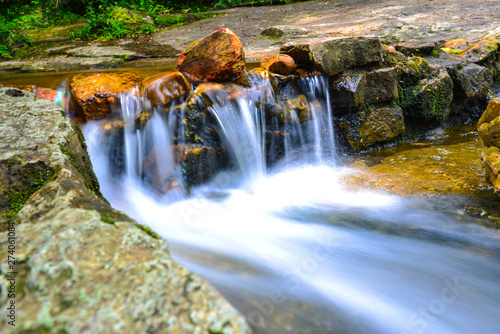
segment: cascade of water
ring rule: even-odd
[[[264,175],[265,167],[263,145],[263,132],[261,116],[259,110],[244,89],[232,86],[230,91],[222,90],[211,91],[207,93],[213,104],[209,108],[212,114],[216,119],[220,126],[220,133],[239,167],[244,184],[249,185]],[[237,97],[230,96],[237,95]]]
[[[330,98],[328,88],[328,77],[318,76],[308,76],[300,79],[299,83],[309,102],[309,106],[311,115],[311,120],[308,133],[312,136],[314,159],[317,162],[333,161],[335,152],[334,131]]]
[[[122,112],[125,125],[124,146],[127,179],[137,182],[112,182],[104,171],[113,169],[106,156],[110,145],[93,121],[86,125],[85,132],[91,157],[104,194],[114,206],[149,226],[169,241],[173,255],[191,269],[207,277],[246,315],[249,322],[261,333],[411,333],[494,333],[500,325],[497,315],[500,310],[500,288],[497,283],[500,273],[500,246],[497,235],[475,224],[456,224],[452,215],[431,211],[426,203],[420,204],[389,196],[343,190],[337,182],[341,170],[323,166],[294,166],[265,177],[265,153],[275,148],[273,140],[282,134],[284,160],[295,161],[298,154],[303,161],[321,164],[332,161],[334,154],[333,125],[326,79],[319,77],[297,78],[298,87],[285,86],[281,92],[292,97],[304,95],[307,108],[284,110],[284,96],[276,96],[268,78],[251,83],[251,88],[221,87],[206,92],[209,103],[203,111],[209,113],[218,125],[221,138],[239,168],[245,191],[238,189],[223,189],[224,195],[214,199],[195,189],[190,200],[166,203],[153,196],[148,188],[143,187],[144,175],[151,168],[163,178],[175,172],[171,148],[177,136],[177,144],[184,143],[186,108],[182,106],[175,111],[170,109],[168,118],[154,111],[144,127],[136,127],[137,114],[148,107],[136,92],[122,97]]]

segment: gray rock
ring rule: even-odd
[[[15,301],[17,318],[14,328],[4,321],[0,322],[0,333],[80,333],[85,331],[95,333],[250,333],[250,329],[241,316],[208,283],[172,260],[169,254],[167,243],[146,227],[139,225],[122,213],[112,209],[102,197],[87,154],[84,140],[77,126],[64,116],[62,109],[48,101],[36,98],[33,94],[12,88],[0,88],[0,171],[1,225],[6,226],[5,222],[15,225],[16,241],[16,270],[15,299],[7,296],[11,284],[6,280],[0,280],[0,305],[5,310],[11,299]],[[0,250],[7,255],[8,232],[0,232]],[[0,276],[12,271],[5,260],[0,265]]]
[[[368,107],[363,110],[354,114],[348,115],[342,120],[341,127],[344,131],[346,138],[353,150],[356,151],[370,146],[378,142],[383,142],[392,139],[398,135],[404,133],[405,127],[403,113],[401,107],[392,107],[372,108]]]
[[[265,37],[279,39],[289,37],[294,37],[303,36],[307,34],[308,30],[304,28],[300,27],[292,26],[281,25],[279,26],[275,26],[269,27],[263,30],[260,35]]]
[[[378,38],[372,37],[349,37],[347,38],[342,38],[324,39],[300,42],[289,43],[282,46],[280,52],[291,56],[297,64],[305,66],[315,67],[324,74],[329,75],[334,75],[352,67],[358,67],[372,63],[380,63],[382,60],[382,54],[383,48]]]
[[[493,72],[488,68],[475,64],[469,64],[463,67],[460,67],[453,71],[451,71],[451,76],[454,82],[456,95],[462,97],[484,97],[493,81]]]
[[[353,74],[347,74],[342,76],[330,84],[331,100],[333,109],[346,109],[349,111],[356,109],[360,110],[364,106],[393,101],[398,99],[397,77],[397,73],[395,68],[385,68],[368,72]]]
[[[116,68],[121,66],[124,62],[122,59],[110,57],[84,58],[79,57],[59,57],[36,61],[23,60],[21,61],[14,61],[0,62],[0,73],[22,73],[43,72],[72,71],[93,69]]]
[[[91,45],[93,46],[87,46],[74,48],[69,50],[65,51],[68,55],[79,57],[120,57],[118,58],[136,55],[136,53],[122,48],[118,46],[108,46],[110,47],[97,46]]]

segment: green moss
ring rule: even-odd
[[[85,180],[85,186],[93,193],[100,197],[102,197],[97,180],[93,175],[93,171],[87,171],[81,164],[76,161],[76,157],[67,150],[64,146],[60,145],[60,148],[62,152],[68,159],[71,164],[75,167]],[[81,141],[82,145],[84,149],[86,148],[85,141]],[[77,131],[78,136],[83,138],[81,132]]]
[[[114,221],[110,218],[111,215],[107,213],[104,213],[100,212],[101,220],[103,222],[109,224],[113,224],[116,222]]]
[[[439,58],[441,54],[441,50],[438,48],[436,47],[431,51],[430,56],[437,58]]]
[[[156,239],[161,239],[161,237],[157,234],[150,228],[147,226],[142,224],[136,223],[135,226],[142,230],[152,237]]]
[[[25,203],[32,195],[46,184],[54,181],[57,177],[59,171],[56,171],[41,164],[35,164],[31,165],[28,165],[16,173],[16,177],[20,179],[20,184],[12,187],[8,191],[5,195],[6,199],[9,204],[9,210],[3,213],[6,218],[6,224],[12,222],[18,213],[23,207]],[[10,167],[8,165],[9,171],[15,164],[9,163]]]

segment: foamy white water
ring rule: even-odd
[[[240,310],[258,333],[435,333],[440,334],[497,333],[500,325],[500,237],[498,232],[475,224],[473,220],[458,223],[455,216],[460,213],[452,208],[446,212],[434,211],[429,203],[369,192],[355,192],[345,188],[338,182],[339,176],[351,170],[332,167],[333,131],[327,120],[310,123],[303,128],[304,144],[312,145],[303,159],[266,173],[258,108],[249,101],[240,100],[233,104],[215,104],[214,109],[233,157],[240,166],[239,170],[222,171],[211,183],[193,190],[189,199],[176,191],[161,195],[150,192],[135,172],[116,179],[107,153],[108,147],[96,121],[88,123],[84,130],[93,165],[105,196],[115,208],[122,210],[140,222],[149,226],[169,242],[173,256],[195,272],[206,277]],[[157,147],[168,146],[169,127],[167,122],[154,116],[142,133],[131,131],[129,140],[135,138],[135,149],[127,150],[129,164],[135,164],[141,155],[137,138],[151,137]],[[169,160],[168,150],[161,150],[158,154]]]

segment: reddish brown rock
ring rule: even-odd
[[[34,85],[9,85],[9,87],[12,87],[20,89],[34,93],[37,97],[43,99],[48,100],[54,102],[55,99],[57,94],[57,91],[52,89],[40,87],[38,87]]]
[[[274,73],[286,75],[293,73],[296,67],[295,61],[290,56],[283,54],[277,54],[273,55],[265,55],[260,58],[260,63],[262,67]]]
[[[86,120],[95,119],[99,119],[111,114],[112,110],[117,108],[119,104],[119,95],[121,92],[132,91],[136,88],[140,88],[142,83],[142,77],[134,72],[105,72],[101,73],[84,73],[74,76],[70,82],[70,90],[77,103],[82,110]]]
[[[220,82],[229,81],[240,76],[244,70],[245,66],[245,61],[243,48],[241,43],[234,33],[227,28],[221,28],[210,35],[200,40],[194,42],[180,54],[177,69],[185,75],[189,79],[195,81],[205,81]]]
[[[146,89],[152,106],[156,106],[168,104],[169,102],[186,94],[191,91],[191,85],[181,73],[176,71],[170,71],[151,76],[143,80],[143,85]]]

